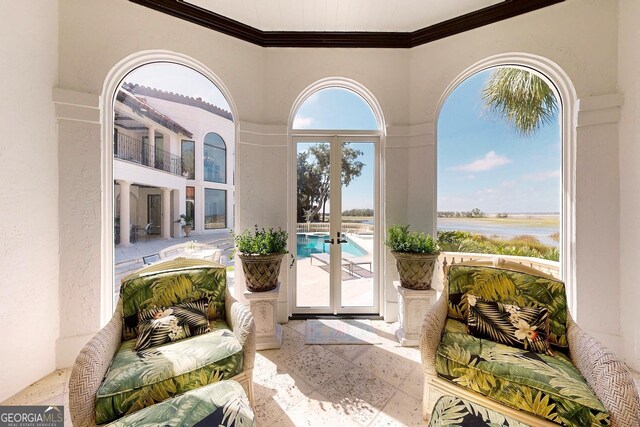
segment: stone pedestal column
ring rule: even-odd
[[[394,281],[394,286],[398,292],[399,320],[399,328],[396,332],[396,336],[402,346],[415,346],[419,345],[419,338],[423,318],[428,308],[436,302],[437,297],[437,293],[435,289],[421,290],[415,290],[403,288],[398,281]]]
[[[280,348],[282,343],[282,329],[281,325],[277,323],[277,302],[280,284],[279,281],[277,287],[271,291],[261,292],[253,292],[246,290],[244,293],[245,298],[250,302],[250,309],[254,317],[256,328],[256,349],[259,350]]]

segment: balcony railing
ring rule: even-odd
[[[556,261],[552,261],[538,258],[505,255],[491,254],[448,252],[441,252],[439,258],[439,264],[442,269],[441,273],[443,273],[446,266],[466,261],[487,261],[492,260],[497,257],[509,261],[515,262],[525,266],[530,267],[559,279],[560,277],[560,263]]]
[[[118,133],[116,141],[114,145],[114,156],[119,159],[140,164],[170,173],[176,175],[182,175],[182,165],[180,157],[136,139],[126,135]]]

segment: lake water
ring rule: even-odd
[[[504,240],[508,240],[517,236],[528,235],[535,237],[543,244],[554,247],[558,247],[559,242],[551,238],[551,235],[559,231],[559,225],[536,224],[534,220],[530,222],[525,221],[513,223],[506,223],[502,224],[496,221],[488,221],[476,220],[465,218],[438,218],[438,231],[464,231],[474,233]]]

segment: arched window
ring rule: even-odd
[[[375,98],[364,88],[355,82],[344,79],[326,79],[311,86],[302,93],[294,105],[290,118],[292,149],[291,169],[297,171],[292,174],[291,198],[295,200],[296,212],[291,218],[291,228],[295,241],[290,242],[297,259],[294,267],[291,308],[294,313],[336,314],[341,313],[379,313],[380,282],[378,244],[381,226],[379,216],[381,210],[380,163],[383,117]]]
[[[329,87],[318,91],[307,97],[297,111],[292,125],[292,129],[341,130],[378,130],[379,126],[373,111],[371,107],[364,98],[352,90],[340,87]]]
[[[204,180],[209,182],[226,183],[226,146],[224,140],[217,133],[211,132],[205,136],[204,143]]]
[[[561,253],[562,223],[562,178],[563,174],[562,107],[557,91],[546,77],[527,67],[491,67],[471,75],[457,85],[448,95],[441,108],[437,124],[438,150],[438,231],[442,249],[449,252],[482,253],[521,256],[559,261]],[[559,262],[553,273],[559,274]]]

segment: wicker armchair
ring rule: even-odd
[[[625,365],[602,345],[577,326],[567,311],[567,335],[569,359],[578,370],[608,412],[611,426],[630,427],[640,425],[640,403],[634,381]],[[558,424],[516,409],[506,406],[479,393],[462,387],[438,374],[436,370],[436,360],[449,313],[449,304],[448,285],[450,268],[445,271],[445,284],[442,296],[427,312],[424,318],[421,331],[420,346],[424,376],[423,418],[428,419],[437,399],[443,395],[453,395],[482,405],[531,426],[558,426]],[[526,266],[496,258],[494,261],[477,261],[455,264],[457,266],[490,267],[523,273],[549,279],[553,278]]]
[[[72,370],[69,383],[69,407],[72,421],[74,426],[96,426],[96,394],[115,355],[122,343],[123,319],[123,307],[120,299],[111,321],[87,343],[78,356]],[[234,380],[241,384],[253,405],[253,382],[252,377],[256,347],[256,333],[254,319],[248,308],[234,299],[227,289],[225,293],[225,319],[242,348],[242,371],[230,379]],[[198,268],[224,267],[218,264],[202,260],[179,258],[174,260],[151,265],[127,277],[123,281],[133,278],[172,269],[189,267]]]

